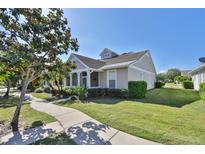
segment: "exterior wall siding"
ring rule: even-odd
[[[194,84],[194,88],[195,90],[199,90],[199,86],[200,84],[205,82],[205,70],[200,72],[199,72],[196,74],[192,75],[192,80]]]
[[[146,70],[151,72],[155,73],[155,68],[153,64],[152,59],[150,55],[151,54],[146,54],[142,59],[133,64],[133,65]]]
[[[128,81],[146,81],[147,83],[147,89],[151,89],[154,88],[154,84],[156,80],[156,75],[152,73],[147,72],[139,70],[138,70],[134,68],[129,67],[128,70]]]
[[[122,88],[126,88],[127,90],[128,86],[128,69],[126,68],[119,68],[121,69],[116,69],[117,73],[117,88],[122,89]]]
[[[120,69],[115,69],[117,74],[117,87],[115,88],[121,88],[119,89],[123,88],[126,88],[127,90],[128,86],[128,69],[126,68],[118,68]],[[104,70],[106,71],[100,72],[100,87],[103,88],[107,88],[107,71],[109,70]]]

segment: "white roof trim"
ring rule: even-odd
[[[126,62],[114,64],[107,65],[100,68],[101,69],[110,69],[117,68],[126,67],[134,61],[129,61],[127,62]]]
[[[199,67],[189,72],[188,74],[192,74],[190,75],[195,74],[197,73],[197,72],[202,70],[205,69],[205,64],[204,64]]]

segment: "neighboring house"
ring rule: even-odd
[[[124,53],[120,55],[109,49],[105,48],[100,54],[101,58],[100,60],[95,59],[76,54],[72,53],[68,59],[77,65],[76,69],[73,69],[65,81],[65,86],[71,87],[78,86],[82,86],[90,88],[128,88],[128,81],[138,81],[142,80],[146,81],[148,85],[148,89],[154,88],[154,83],[156,79],[156,72],[150,52],[148,50],[140,52],[134,52]]]
[[[202,64],[201,66],[191,71],[190,73],[192,77],[192,80],[194,84],[194,88],[195,90],[199,90],[199,86],[200,84],[205,82],[205,64]]]
[[[192,71],[190,70],[181,70],[181,76],[191,77],[189,73],[190,72]]]

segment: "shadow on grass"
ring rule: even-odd
[[[3,144],[8,145],[27,145],[42,139],[45,138],[45,135],[48,135],[56,132],[52,129],[45,129],[42,127],[34,127],[36,128],[29,129],[22,132],[12,132],[14,133],[10,136],[9,137],[7,141],[3,141],[2,145]]]

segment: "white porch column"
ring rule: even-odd
[[[72,73],[68,74],[70,75],[70,87],[72,87]]]
[[[90,76],[91,72],[89,71],[87,71],[87,87],[90,88],[91,86]]]
[[[80,86],[80,72],[78,72],[77,75],[77,85]]]

